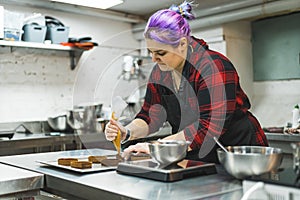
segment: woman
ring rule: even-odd
[[[172,127],[172,134],[164,139],[186,140],[191,142],[187,158],[211,162],[218,162],[216,151],[217,146],[212,138],[217,137],[225,146],[232,145],[255,145],[268,146],[268,142],[258,121],[248,110],[250,106],[249,99],[240,87],[238,74],[230,61],[223,54],[210,50],[205,42],[190,35],[190,28],[187,20],[194,19],[191,3],[185,2],[178,6],[172,6],[171,8],[157,11],[149,19],[144,32],[146,43],[153,60],[156,64],[151,72],[143,106],[132,122],[125,127],[113,120],[108,123],[105,130],[106,138],[111,141],[115,139],[117,132],[121,131],[122,139],[125,140],[145,137],[149,134],[157,131],[166,120]],[[131,152],[139,152],[150,153],[146,143],[139,143],[124,150],[124,155],[128,156]]]

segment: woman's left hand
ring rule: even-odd
[[[149,154],[150,153],[149,150],[148,143],[137,143],[137,144],[129,146],[128,148],[124,149],[123,154],[122,152],[122,157],[126,160],[128,160],[132,154],[135,155],[137,155],[141,153]]]

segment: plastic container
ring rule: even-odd
[[[4,28],[4,40],[13,41],[20,41],[21,30],[13,28]]]
[[[299,106],[298,104],[296,105],[295,106],[292,112],[292,128],[298,128],[299,126],[299,121],[300,113]]]
[[[49,26],[47,27],[46,40],[52,40],[50,41],[54,44],[58,44],[62,42],[66,42],[68,41],[69,31],[69,27],[64,27],[62,26],[52,27]]]
[[[45,26],[38,25],[32,24],[27,24],[23,26],[23,30],[24,32],[22,38],[23,41],[34,42],[36,42],[43,43],[45,39],[47,27]]]

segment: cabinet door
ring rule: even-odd
[[[252,47],[253,55],[254,79],[256,81],[272,80],[295,79],[300,79],[300,13],[294,13],[292,14],[270,18],[257,21],[252,23],[253,48]]]

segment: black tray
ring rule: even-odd
[[[120,162],[116,170],[118,173],[156,180],[167,182],[178,181],[183,179],[197,176],[213,174],[217,173],[216,169],[215,164],[211,163],[207,163],[199,161],[185,160],[181,161],[181,162],[170,165],[164,168],[160,168],[158,163],[154,162],[153,160],[149,159],[150,160],[133,161],[121,163]],[[181,163],[187,163],[187,166],[182,166]]]

